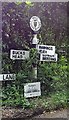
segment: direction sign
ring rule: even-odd
[[[37,45],[38,54],[39,53],[44,53],[50,55],[54,55],[55,53],[55,46],[47,45]]]
[[[24,85],[24,97],[26,97],[26,98],[39,96],[41,95],[40,82],[35,82],[33,83],[28,83]]]
[[[16,60],[14,59],[21,60],[24,59],[22,60],[29,58],[29,51],[21,50],[13,50],[13,48],[10,52],[10,59]]]
[[[32,18],[31,16],[30,22],[30,26],[32,30],[36,32],[37,31],[39,30],[41,26],[41,22],[39,17],[37,16],[33,16]]]
[[[16,79],[16,75],[14,74],[0,74],[0,81],[4,81],[11,80],[15,80]]]
[[[41,54],[40,57],[40,61],[52,61],[56,62],[57,60],[57,54],[51,55]]]

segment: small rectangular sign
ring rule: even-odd
[[[44,53],[50,55],[54,55],[55,53],[55,46],[47,45],[38,45],[37,47],[38,53]]]
[[[15,80],[16,79],[16,75],[14,74],[0,74],[0,81],[4,81],[11,80]]]
[[[56,62],[57,60],[57,54],[51,55],[41,54],[40,57],[40,61],[52,61]]]
[[[24,59],[22,60],[29,58],[29,51],[21,50],[11,50],[10,53],[10,59],[16,60],[15,59],[19,60]]]
[[[40,82],[37,82],[33,83],[26,83],[24,86],[24,97],[26,98],[39,96],[41,95]]]

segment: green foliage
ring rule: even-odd
[[[58,62],[59,63],[47,63],[39,64],[38,73],[38,77],[41,82],[44,83],[45,89],[48,93],[49,92],[52,91],[50,92],[56,91],[54,92],[59,91],[66,90],[67,88],[67,73],[68,75],[67,68],[67,59],[63,56],[61,56],[61,57]]]
[[[34,6],[34,4],[30,1],[27,1],[25,2],[27,6],[28,5],[30,7]]]
[[[42,107],[45,108],[46,111],[56,110],[62,108],[67,108],[67,91],[63,90],[65,91],[60,91],[62,92],[59,91],[55,93],[50,94],[47,96],[43,95],[45,96],[41,96],[36,98],[30,99],[31,106],[34,110],[35,107],[36,109],[41,107],[42,109]]]
[[[67,91],[61,91],[63,92],[58,91],[58,92],[53,95],[52,94],[51,100],[54,106],[54,107],[59,108],[63,107],[67,107]]]
[[[13,82],[11,86],[9,85],[6,87],[4,88],[3,86],[3,105],[12,106],[20,106],[24,108],[31,107],[37,107],[39,103],[40,100],[41,103],[43,107],[44,105],[46,109],[54,109],[62,107],[66,107],[67,93],[66,94],[67,88],[67,61],[65,57],[63,56],[62,55],[57,63],[50,63],[44,62],[43,64],[39,63],[38,70],[38,79],[35,81],[40,81],[41,83],[42,96],[45,96],[44,95],[48,97],[47,100],[43,98],[43,99],[39,97],[40,98],[37,98],[35,103],[34,105],[34,100],[29,101],[23,97],[23,91],[24,83],[30,82],[34,82],[33,81],[32,77],[30,77],[28,76],[30,75],[32,76],[33,72],[32,74],[31,67],[37,52],[35,49],[31,49],[30,54],[31,59],[30,59],[27,61],[25,61],[21,63],[23,68],[25,69],[20,70],[17,74],[17,76],[14,84]]]
[[[19,107],[28,108],[29,106],[29,109],[32,105],[28,100],[23,97],[23,94],[20,94],[20,92],[18,88],[14,85],[10,87],[9,87],[2,91],[4,92],[1,94],[3,94],[2,98],[3,102],[2,100],[2,105],[10,106]]]
[[[51,94],[49,98],[48,97],[46,101],[44,98],[43,105],[44,107],[45,105],[46,109],[50,110],[54,109],[52,110],[57,109],[68,107],[67,106],[67,92],[65,91],[61,91],[63,92],[57,92],[53,94]]]
[[[21,2],[16,2],[16,5],[21,5],[23,3]]]

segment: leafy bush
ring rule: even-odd
[[[52,92],[56,91],[54,92],[65,90],[67,89],[67,73],[68,75],[67,68],[67,59],[63,56],[61,56],[61,57],[57,63],[47,63],[39,64],[38,73],[38,78],[41,83],[45,83],[43,84],[47,93]]]
[[[29,106],[29,108],[33,106],[32,105],[28,100],[23,97],[23,94],[20,94],[18,89],[17,89],[15,85],[13,85],[10,89],[10,87],[4,90],[3,89],[2,98],[2,105],[11,106],[17,107],[15,106],[19,107],[17,106],[21,107],[20,106],[24,108],[28,108]]]

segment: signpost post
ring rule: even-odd
[[[35,16],[33,16],[32,18],[31,16],[30,22],[30,26],[32,30],[33,30],[35,34],[34,33],[34,37],[32,41],[32,44],[35,45],[36,50],[38,45],[39,39],[37,37],[37,36],[36,32],[39,31],[40,27],[41,29],[41,21],[39,17]],[[37,78],[37,64],[36,62],[34,67],[33,65],[34,77],[36,80]]]
[[[40,61],[52,61],[56,62],[57,60],[57,54],[55,52],[55,46],[49,45],[39,45],[38,42],[39,44],[39,39],[37,37],[37,30],[38,32],[41,27],[41,21],[39,17],[35,16],[33,16],[32,18],[31,16],[30,22],[30,26],[31,28],[34,32],[34,36],[32,41],[32,45],[33,44],[40,55]],[[33,83],[26,83],[24,86],[24,97],[29,98],[27,97],[31,97],[40,96],[41,95],[40,82],[37,82]],[[15,60],[24,60],[29,58],[29,51],[21,50],[13,50],[13,48],[10,52],[10,59]],[[12,74],[1,74],[0,77],[0,81],[7,80],[15,80],[15,73],[14,75]],[[35,79],[37,79],[37,62],[36,60],[33,66],[34,76]]]
[[[55,62],[57,61],[57,54],[55,54],[55,46],[52,46],[52,45],[40,45],[38,44],[39,40],[37,39],[37,34],[36,33],[41,28],[41,21],[40,18],[36,16],[34,16],[30,19],[30,27],[31,27],[31,29],[33,30],[35,34],[34,34],[34,37],[32,41],[32,44],[35,45],[35,47],[40,55],[40,61],[54,61]],[[31,92],[31,88],[28,87],[28,85],[27,86],[24,86],[25,92],[24,95],[25,97],[32,97],[35,96],[33,93],[31,94],[31,93],[29,93],[26,91],[27,87],[30,89]],[[35,66],[33,66],[33,69],[34,69],[34,78],[36,78],[37,79],[37,64],[35,63]],[[39,94],[38,94],[39,97]],[[30,83],[30,84],[32,84]],[[37,94],[37,93],[36,93]],[[36,96],[37,96],[37,95]]]

